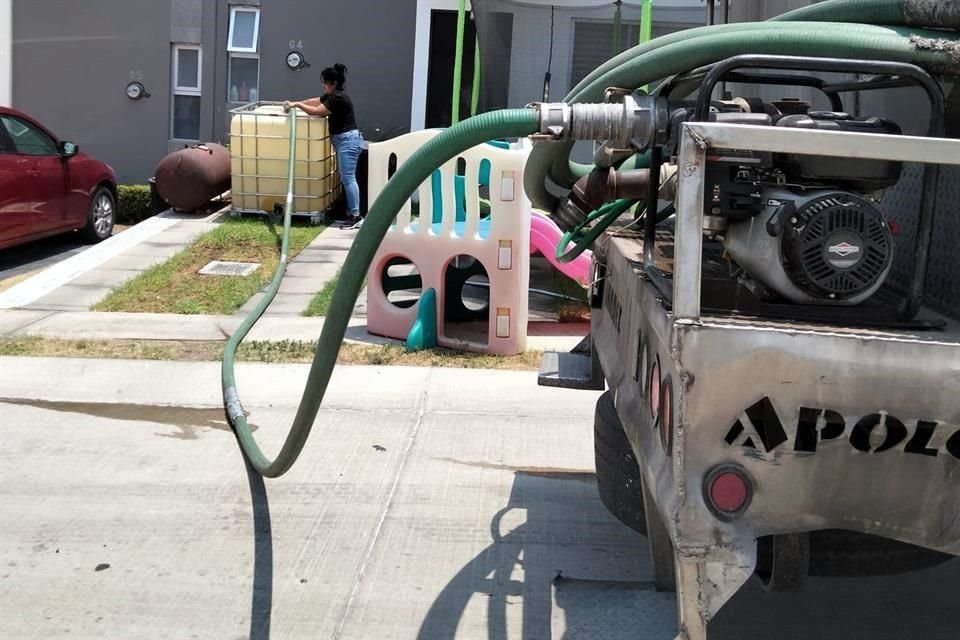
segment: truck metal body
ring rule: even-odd
[[[681,638],[704,640],[708,621],[758,568],[758,539],[767,542],[766,583],[778,588],[797,587],[805,577],[813,532],[839,530],[868,534],[951,555],[960,555],[960,320],[923,308],[917,323],[874,327],[763,318],[705,310],[700,302],[709,296],[704,271],[725,266],[704,250],[703,200],[707,157],[712,149],[730,149],[960,165],[960,140],[816,131],[784,131],[770,127],[698,123],[682,124],[676,221],[673,233],[659,231],[655,253],[645,263],[642,234],[627,230],[607,235],[596,248],[591,329],[592,368],[583,354],[545,362],[543,384],[607,388],[640,471],[646,526],[659,587],[676,585]],[[712,484],[721,473],[732,472],[744,481],[746,496],[732,513],[717,508]],[[956,224],[956,208],[940,212],[942,224]]]

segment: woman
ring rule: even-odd
[[[284,109],[297,108],[312,116],[328,117],[332,142],[336,151],[339,171],[346,195],[349,228],[359,228],[362,222],[360,215],[360,194],[356,176],[356,169],[358,158],[363,148],[363,139],[357,127],[352,101],[344,90],[346,67],[342,64],[338,63],[324,69],[321,74],[324,85],[324,92],[322,96],[302,101],[284,103]]]

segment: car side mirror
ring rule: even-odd
[[[79,151],[78,145],[72,142],[67,142],[65,141],[60,143],[59,147],[59,151],[62,157],[67,158],[75,156]]]

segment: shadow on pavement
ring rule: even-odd
[[[263,477],[251,466],[247,458],[243,456],[251,497],[254,531],[254,565],[250,615],[249,640],[268,640],[270,636],[273,587],[273,547],[271,518],[267,494]]]

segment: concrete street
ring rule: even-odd
[[[0,638],[348,638],[587,639],[671,640],[676,629],[673,595],[653,593],[644,540],[608,515],[596,495],[592,456],[592,410],[597,393],[538,388],[534,373],[388,367],[339,367],[302,457],[286,477],[265,481],[249,473],[221,412],[218,364],[6,357],[0,365]],[[930,570],[891,578],[813,581],[803,594],[766,594],[753,581],[724,608],[712,626],[711,639],[955,639],[959,620],[960,560]],[[268,454],[276,451],[293,416],[306,376],[307,366],[243,364],[238,367],[239,392]]]

